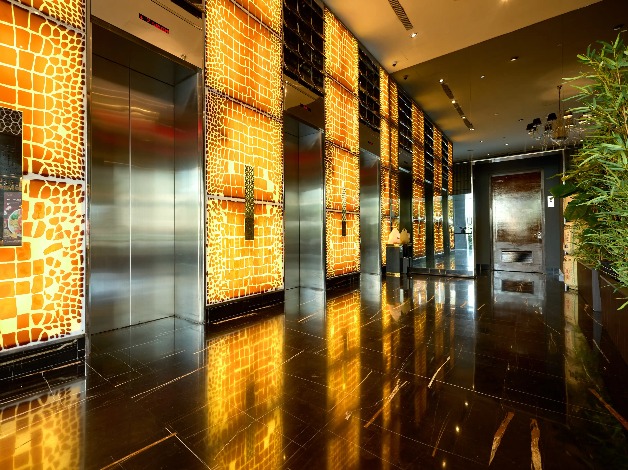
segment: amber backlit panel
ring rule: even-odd
[[[448,216],[449,222],[448,226],[450,242],[450,249],[453,250],[455,249],[454,225],[453,223],[454,205],[453,198],[449,195],[448,202]]]
[[[380,68],[380,116],[383,121],[388,121],[390,118],[390,103],[389,84],[390,78],[384,68]]]
[[[327,301],[326,318],[326,335],[328,352],[327,359],[327,408],[330,414],[328,421],[331,433],[327,443],[327,469],[358,469],[360,461],[360,430],[364,423],[360,419],[360,397],[361,367],[360,354],[361,340],[360,336],[361,326],[360,318],[361,300],[358,290]]]
[[[84,399],[83,384],[75,384],[48,391],[44,394],[5,406],[0,411],[0,468],[16,470],[43,469],[81,469],[85,459],[81,457],[81,437],[84,431],[80,405]]]
[[[212,89],[267,113],[279,120],[282,116],[282,45],[280,35],[272,31],[230,0],[206,0],[206,85]]]
[[[347,213],[346,218],[347,235],[342,237],[342,213],[338,212],[326,211],[326,237],[327,255],[326,253],[327,275],[328,278],[356,272],[360,271],[360,237],[359,226],[360,220],[358,214]]]
[[[424,138],[423,134],[424,130],[424,120],[423,113],[414,102],[411,109],[413,114],[412,121],[413,144],[412,163],[412,170],[413,180],[415,185],[419,184],[424,185],[425,173]]]
[[[325,139],[359,156],[359,104],[358,97],[345,89],[332,79],[325,77],[325,95],[324,99],[325,107]]]
[[[71,25],[81,30],[84,30],[85,24],[85,8],[84,1],[72,0],[17,0],[21,3],[32,7],[51,17],[56,19],[68,25]]]
[[[339,211],[343,210],[342,197],[343,189],[346,194],[346,210],[349,212],[359,212],[359,158],[355,155],[347,151],[328,143],[326,145],[325,160],[326,208]]]
[[[254,198],[258,201],[281,203],[283,199],[283,160],[282,123],[236,102],[213,94],[207,94],[207,117],[208,121],[206,142],[207,168],[207,191],[209,195],[239,198],[244,198],[245,165],[254,166],[255,185],[254,190]]]
[[[434,139],[433,147],[434,145],[434,194],[440,194],[443,188],[442,183],[442,164],[443,166],[442,157],[442,135],[440,131],[435,126],[433,135]]]
[[[207,248],[208,300],[211,304],[226,300],[280,289],[283,285],[283,213],[281,207],[262,204],[255,204],[254,240],[245,240],[244,231],[245,205],[244,201],[240,202],[220,200],[209,200],[207,204],[208,244]]]
[[[352,93],[357,95],[358,89],[358,44],[355,38],[341,23],[330,10],[325,9],[324,16],[324,36],[325,42],[324,47],[326,60],[325,61],[325,74],[335,80],[346,88]]]
[[[23,245],[19,247],[0,247],[0,350],[39,341],[61,338],[83,330],[82,322],[84,290],[84,194],[82,185],[26,180],[23,184]]]
[[[453,195],[453,146],[451,142],[449,142],[448,145],[448,155],[449,175],[448,186],[447,190],[449,195]]]
[[[277,316],[210,341],[207,345],[207,358],[208,446],[208,462],[212,468],[235,469],[275,469],[281,467],[283,460],[282,413],[279,405],[283,390],[283,371],[284,317]]]
[[[280,31],[282,27],[282,0],[236,0],[236,2],[252,15],[272,30],[276,31]]]
[[[439,254],[444,252],[443,227],[443,223],[442,219],[443,215],[442,197],[434,197],[433,201],[434,235],[434,248],[435,254]]]
[[[83,63],[84,57],[84,35],[15,5],[0,0],[0,106],[20,110],[23,114],[23,171],[41,175],[77,179],[84,179],[84,96],[85,76]],[[50,5],[65,4],[60,2],[42,2]]]

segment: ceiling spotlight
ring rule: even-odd
[[[439,83],[443,83],[444,81],[445,80],[441,78],[439,81]]]
[[[455,98],[454,100],[453,98],[451,101],[452,104],[455,104],[456,102]]]
[[[392,64],[393,67],[396,67],[397,65],[397,61],[394,61]]]
[[[410,37],[413,38],[414,38],[419,34],[416,32],[412,32],[414,33],[411,33]]]
[[[510,145],[508,144],[510,143],[505,143],[506,146]]]
[[[510,61],[512,62],[517,61],[519,57],[518,56],[514,56],[512,57],[511,57]]]
[[[461,116],[462,119],[466,119],[466,116],[462,115],[464,116]]]
[[[472,131],[476,130],[474,128],[470,128],[471,132]]]
[[[483,79],[485,78],[485,75],[481,75],[480,78]]]

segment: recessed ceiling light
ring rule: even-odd
[[[517,61],[519,57],[518,56],[514,56],[512,57],[511,57],[510,61],[512,62]]]
[[[500,114],[498,113],[494,113],[494,116],[498,116]]]
[[[480,78],[483,79],[485,78],[485,75],[481,75]]]
[[[443,83],[444,81],[445,80],[441,78],[439,81],[439,83]]]
[[[412,32],[414,33],[411,33],[410,37],[413,38],[414,38],[419,34],[416,32]]]
[[[466,116],[461,116],[462,119],[466,119]]]
[[[510,145],[508,144],[510,143],[505,143],[506,146]]]
[[[483,140],[480,140],[480,143],[483,143]]]
[[[474,128],[470,128],[471,132],[472,131],[476,130]]]
[[[456,102],[455,98],[454,100],[453,98],[451,101],[452,104],[455,104]]]

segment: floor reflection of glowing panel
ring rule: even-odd
[[[84,432],[80,405],[84,399],[84,381],[53,389],[38,396],[4,406],[0,409],[0,468],[7,469],[23,470],[36,468],[57,469],[78,469],[85,460],[80,451],[83,447],[81,440]]]
[[[359,465],[360,449],[360,432],[363,424],[360,418],[360,391],[361,371],[360,350],[361,340],[360,335],[361,327],[360,320],[361,300],[359,291],[354,291],[347,294],[331,299],[327,303],[326,317],[327,359],[327,394],[327,409],[331,410],[329,419],[332,433],[327,442],[327,469],[357,469]]]
[[[212,468],[273,469],[280,468],[283,461],[282,415],[279,402],[283,389],[283,370],[284,316],[277,316],[209,341],[207,345],[207,372],[208,432],[208,461]]]

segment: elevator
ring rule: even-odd
[[[284,161],[285,219],[285,282],[286,296],[291,295],[290,290],[312,290],[325,292],[324,209],[324,178],[322,132],[287,115],[284,115]]]
[[[105,25],[92,24],[92,82],[90,99],[91,127],[89,220],[90,225],[89,276],[89,311],[90,331],[94,333],[173,316],[197,322],[203,322],[204,264],[203,181],[200,89],[202,85],[199,71],[147,45],[131,39]]]

